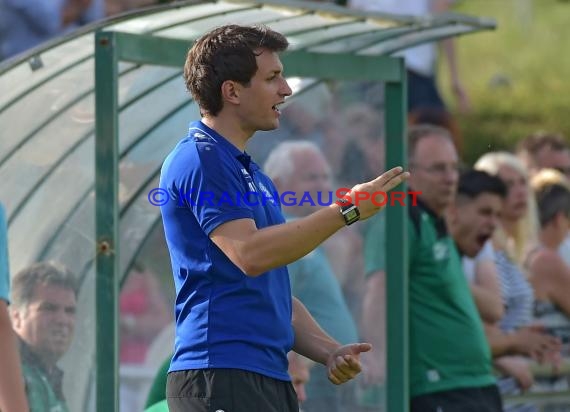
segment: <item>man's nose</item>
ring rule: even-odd
[[[281,90],[281,95],[285,97],[288,96],[292,95],[292,90],[287,81],[285,80],[287,79],[283,79],[283,86]]]
[[[500,217],[498,216],[494,216],[489,219],[489,226],[492,230],[493,233],[499,225],[500,223]]]
[[[75,315],[62,310],[63,311],[58,311],[55,318],[60,323],[68,324],[72,324],[75,320]]]
[[[458,182],[459,178],[459,174],[458,170],[454,167],[446,169],[445,177],[447,182],[454,184],[454,183]]]

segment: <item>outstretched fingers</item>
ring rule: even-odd
[[[402,167],[398,166],[389,170],[378,177],[371,182],[382,191],[388,191],[399,185],[401,183],[409,178],[410,174],[406,171],[404,171]]]

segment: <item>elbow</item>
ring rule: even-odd
[[[268,264],[259,254],[255,253],[249,253],[244,251],[239,258],[239,262],[238,266],[246,276],[252,277],[256,277],[266,272],[271,268]]]
[[[492,310],[495,320],[496,324],[497,323],[502,320],[505,314],[505,308],[503,304],[502,299],[499,297],[493,306],[493,312]]]
[[[503,306],[499,301],[499,303],[492,305],[489,306],[482,316],[484,321],[492,324],[496,324],[497,323],[503,318],[504,314],[504,310]]]
[[[268,248],[256,241],[241,241],[239,242],[234,242],[228,247],[222,248],[225,254],[237,268],[243,272],[247,276],[252,277],[256,277],[265,273],[269,270],[277,266],[275,263],[275,257]]]
[[[505,314],[504,308],[502,304],[499,304],[497,308],[496,309],[495,318],[497,323],[502,320]]]
[[[253,263],[245,263],[241,265],[240,264],[240,268],[245,275],[249,277],[256,277],[266,272],[266,269],[265,269],[260,265]]]

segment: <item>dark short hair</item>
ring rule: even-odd
[[[537,132],[527,136],[517,144],[517,153],[525,152],[534,156],[541,150],[546,147],[550,147],[553,151],[561,151],[569,149],[569,147],[563,135],[559,134],[542,132]]]
[[[462,173],[459,179],[457,191],[457,196],[464,196],[473,199],[482,194],[492,194],[500,196],[501,198],[505,198],[508,190],[504,182],[497,176],[492,175],[486,172],[478,170],[471,169]]]
[[[410,160],[414,157],[417,146],[420,141],[427,137],[436,135],[448,140],[453,144],[453,140],[451,135],[449,131],[443,127],[427,124],[420,124],[409,127],[408,132],[408,157]]]
[[[539,220],[542,227],[544,226],[554,219],[557,214],[561,212],[570,217],[570,190],[564,186],[559,184],[552,184],[544,186],[535,192],[538,209]]]
[[[264,48],[274,52],[281,52],[287,49],[288,41],[283,35],[264,26],[253,26],[225,25],[211,31],[198,39],[188,53],[184,68],[184,78],[186,86],[204,114],[215,116],[221,111],[223,104],[221,93],[221,85],[228,80],[235,81],[247,86],[258,69],[256,59],[259,54],[258,49]]]
[[[21,270],[12,278],[11,291],[11,305],[16,308],[24,308],[28,306],[32,300],[35,291],[36,285],[47,285],[58,286],[62,288],[72,290],[77,298],[78,289],[78,285],[74,275],[63,265],[53,262],[37,262]]]

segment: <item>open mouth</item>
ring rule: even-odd
[[[480,247],[484,246],[487,241],[491,238],[491,234],[479,234],[476,239],[478,244]]]
[[[280,114],[281,112],[280,107],[278,107],[284,103],[282,102],[280,103],[275,104],[277,105],[272,106],[272,108],[276,113]]]

